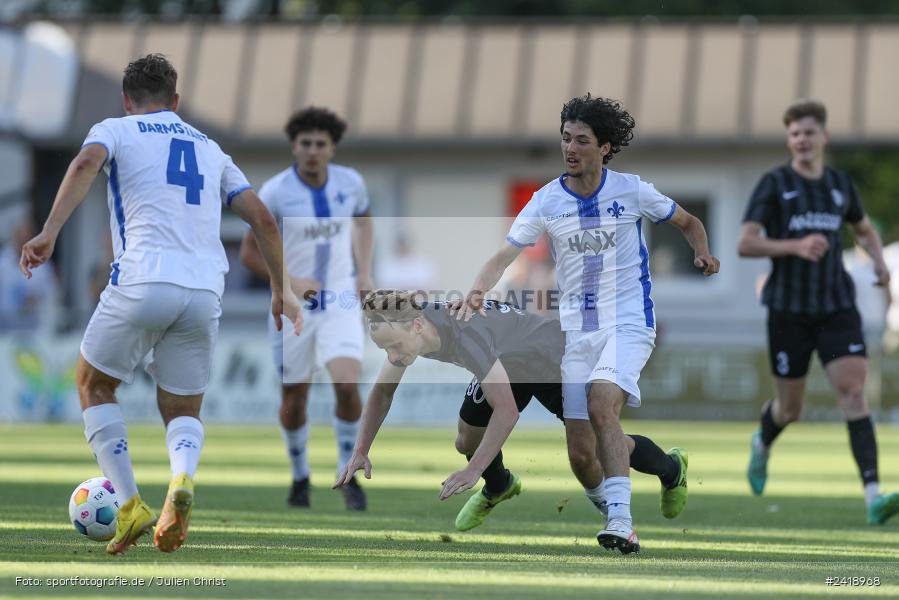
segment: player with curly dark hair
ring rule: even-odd
[[[270,326],[275,362],[282,376],[281,428],[292,470],[293,481],[287,504],[296,507],[309,507],[309,482],[307,400],[311,377],[317,362],[327,368],[334,385],[336,404],[334,424],[338,449],[338,472],[342,471],[352,451],[361,412],[361,401],[358,389],[364,335],[358,302],[349,301],[358,291],[371,289],[372,225],[365,182],[356,170],[331,162],[348,124],[327,108],[307,107],[292,114],[284,127],[295,163],[265,182],[259,195],[282,225],[286,235],[285,263],[295,290],[306,299],[309,325],[300,336],[284,337]],[[247,233],[241,248],[241,259],[257,276],[268,279],[268,275],[252,235]],[[365,510],[367,503],[363,489],[354,480],[342,490],[347,510]]]
[[[609,143],[609,152],[603,156],[603,164],[607,164],[623,147],[628,146],[633,137],[633,130],[636,124],[634,119],[627,111],[623,109],[618,101],[599,97],[592,97],[589,93],[584,96],[573,98],[563,106],[561,113],[560,133],[564,133],[565,123],[579,121],[588,125],[601,144]]]
[[[303,132],[318,131],[326,132],[330,137],[334,145],[339,144],[347,127],[347,123],[335,113],[325,108],[310,106],[294,113],[285,125],[284,130],[290,142],[293,143],[298,135]]]
[[[607,522],[596,538],[603,547],[627,553],[640,550],[630,511],[631,485],[628,475],[628,448],[620,423],[620,412],[624,405],[640,406],[639,376],[654,347],[655,327],[648,253],[642,234],[643,217],[654,223],[669,222],[679,229],[695,252],[694,263],[707,277],[719,271],[719,260],[711,255],[703,223],[636,175],[614,172],[603,166],[632,139],[635,121],[616,101],[587,95],[567,101],[561,113],[561,149],[566,172],[537,191],[515,221],[503,247],[484,265],[458,314],[460,318],[469,318],[482,307],[484,294],[492,288],[525,246],[533,245],[545,232],[551,239],[561,297],[559,309],[566,340],[561,368],[563,380],[563,413],[575,434],[595,440],[606,478],[583,483],[586,495],[595,503],[608,505]],[[686,501],[687,453],[675,448],[670,452],[681,464],[681,476],[662,496],[663,512]]]

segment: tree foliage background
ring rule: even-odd
[[[640,17],[648,15],[676,18],[690,17],[723,18],[745,15],[766,16],[826,16],[835,17],[899,15],[899,0],[866,0],[862,2],[850,0],[514,0],[239,0],[245,11],[254,16],[268,16],[313,17],[333,14],[348,17],[391,17],[408,18],[457,16],[462,17]],[[23,0],[36,12],[45,13],[129,14],[166,15],[218,15],[235,0],[29,0]]]

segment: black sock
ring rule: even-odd
[[[878,482],[877,448],[874,427],[870,415],[859,419],[847,422],[852,452],[856,462],[864,484]]]
[[[669,487],[677,484],[680,474],[680,465],[675,459],[667,454],[650,439],[640,435],[629,435],[635,443],[635,447],[630,457],[630,466],[637,471],[658,476],[664,486]]]
[[[772,411],[773,402],[768,402],[763,411],[761,417],[761,440],[764,446],[768,448],[772,445],[774,441],[786,426],[781,426],[776,424],[773,418]]]
[[[498,495],[505,491],[508,486],[510,475],[509,471],[503,465],[502,451],[501,450],[487,467],[482,474],[485,484],[484,491],[486,495]],[[472,455],[467,455],[467,460],[471,460]]]

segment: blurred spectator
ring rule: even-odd
[[[430,257],[414,251],[408,238],[400,233],[396,238],[392,254],[378,265],[376,283],[377,287],[407,290],[431,290],[436,280],[436,266]]]
[[[29,332],[46,331],[52,329],[55,321],[56,295],[57,286],[55,269],[51,261],[33,271],[32,279],[26,279],[18,267],[22,245],[37,233],[33,224],[29,219],[22,222],[14,231],[9,241],[0,248],[0,332]]]
[[[856,304],[862,319],[863,330],[869,343],[880,340],[884,333],[888,304],[889,290],[874,285],[878,278],[875,274],[872,260],[859,245],[855,245],[853,249],[844,252],[844,263],[847,271],[853,280],[856,293]],[[884,251],[885,260],[893,273],[892,266],[886,257],[887,253]],[[891,287],[896,284],[891,283]]]
[[[884,336],[884,346],[887,351],[892,352],[899,350],[899,242],[894,242],[885,246],[883,252],[884,258],[891,275],[888,298],[889,302],[886,318],[886,330]]]

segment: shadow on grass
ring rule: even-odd
[[[562,511],[557,510],[565,499],[552,492],[532,491],[499,506],[483,526],[465,534],[453,530],[453,521],[464,497],[440,503],[435,492],[397,488],[369,488],[370,511],[362,514],[344,511],[340,493],[326,488],[313,488],[312,510],[288,509],[284,503],[285,490],[277,487],[200,485],[189,544],[175,555],[158,554],[147,541],[124,557],[127,561],[268,562],[462,561],[472,563],[545,561],[560,564],[615,560],[597,546],[594,535],[602,523],[598,514],[583,497],[569,498]],[[899,560],[899,529],[896,524],[873,529],[864,524],[854,500],[786,497],[762,499],[745,496],[705,496],[695,491],[683,516],[666,521],[658,512],[658,497],[652,494],[635,494],[633,509],[644,550],[640,559],[689,560],[817,562],[842,560],[865,563]],[[3,511],[0,515],[0,560],[51,561],[107,561],[102,545],[89,542],[68,527],[67,510],[68,489],[56,484],[30,484],[26,486],[6,486],[0,494]],[[163,490],[144,489],[145,498],[153,507],[161,507]]]

